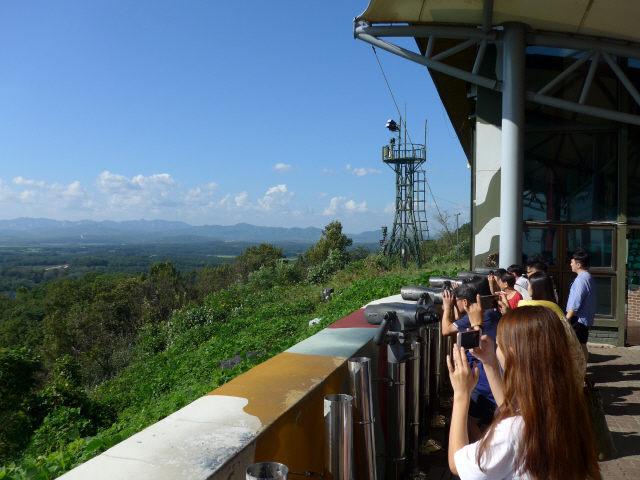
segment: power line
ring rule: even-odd
[[[468,206],[455,203],[441,197],[437,197],[437,196],[434,198],[439,198],[441,200],[445,201],[454,205],[457,206],[464,208],[469,208]]]
[[[402,116],[390,86],[378,56],[375,48],[372,44],[372,48],[384,78],[395,105],[400,118],[402,118]],[[406,133],[409,137],[410,142],[412,143],[411,138],[406,126],[406,119],[403,119],[404,128]]]

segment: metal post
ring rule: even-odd
[[[420,343],[418,338],[411,341],[410,373],[408,425],[406,439],[408,456],[407,475],[411,478],[415,478],[419,476],[419,459],[420,437],[419,433],[420,421],[420,366],[421,362],[420,351]]]
[[[352,407],[353,397],[342,394],[332,394],[324,397],[324,420],[325,430],[324,453],[326,480],[353,480],[353,426]]]
[[[519,23],[509,22],[504,25],[504,54],[502,106],[502,145],[500,211],[500,238],[499,263],[501,267],[506,268],[512,264],[520,264],[522,256],[523,192],[524,154],[525,96],[526,25]]]
[[[429,394],[430,396],[430,376],[429,372],[431,363],[430,358],[431,354],[430,333],[432,329],[426,328],[422,328],[420,332],[421,342],[421,349],[422,367],[420,383],[421,391],[420,414],[420,431],[421,441],[427,440],[429,433],[430,403]]]
[[[355,427],[354,438],[355,476],[360,480],[377,480],[376,455],[374,428],[375,419],[373,412],[370,359],[365,357],[349,358],[348,366],[350,377],[350,394],[354,398],[353,407],[353,415]]]
[[[406,361],[388,363],[388,371],[390,388],[389,392],[388,425],[387,473],[386,480],[403,480],[405,472],[406,446],[405,442],[406,420]]]
[[[431,427],[436,428],[444,428],[446,424],[445,418],[439,414],[441,381],[441,355],[443,351],[443,339],[442,335],[441,322],[438,322],[431,332],[431,337],[433,338],[434,352],[434,367],[435,387],[430,398],[431,398],[432,411]]]
[[[456,234],[457,244],[458,264],[460,261],[460,251],[459,232],[459,217],[460,213],[458,213],[453,215],[457,216],[456,217]]]
[[[434,454],[439,453],[442,449],[442,445],[438,442],[429,438],[430,414],[430,377],[432,338],[432,333],[436,331],[431,328],[422,328],[420,331],[421,362],[420,380],[420,403],[419,407],[420,411],[419,420],[420,453],[425,454]]]

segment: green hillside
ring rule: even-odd
[[[0,478],[52,479],[168,415],[252,367],[313,334],[374,299],[398,293],[403,284],[425,284],[431,274],[451,274],[468,267],[467,261],[455,264],[456,250],[445,236],[424,246],[432,254],[425,269],[395,266],[385,270],[381,254],[371,255],[363,248],[354,249],[337,221],[327,226],[321,239],[294,262],[287,262],[281,250],[266,244],[247,248],[233,263],[206,268],[189,275],[182,274],[167,261],[150,266],[149,274],[126,275],[88,274],[77,280],[59,280],[41,285],[31,290],[21,289],[17,298],[0,298],[0,417],[0,455],[2,463]],[[220,363],[237,355],[243,361],[229,369],[220,369]],[[320,299],[324,287],[336,289],[329,303]],[[468,238],[461,254],[461,259],[468,259]],[[321,318],[320,324],[308,326],[313,318]]]

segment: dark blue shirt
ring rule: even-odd
[[[491,391],[488,380],[481,361],[477,359],[470,352],[466,352],[470,367],[474,361],[479,369],[479,379],[474,391],[481,394],[494,403],[496,403]],[[502,316],[501,313],[494,310],[488,310],[484,312],[484,324],[482,327],[483,333],[489,336],[495,344],[498,324]],[[453,323],[460,332],[464,332],[471,327],[470,321],[468,315],[465,316]]]

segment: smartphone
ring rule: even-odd
[[[487,295],[483,296],[480,296],[481,306],[483,310],[487,310],[495,308],[499,307],[498,306],[498,300],[496,295]]]
[[[473,330],[466,332],[459,332],[457,335],[457,345],[464,348],[466,350],[472,349],[480,346],[480,339],[482,335],[482,330],[481,328],[478,330]]]

